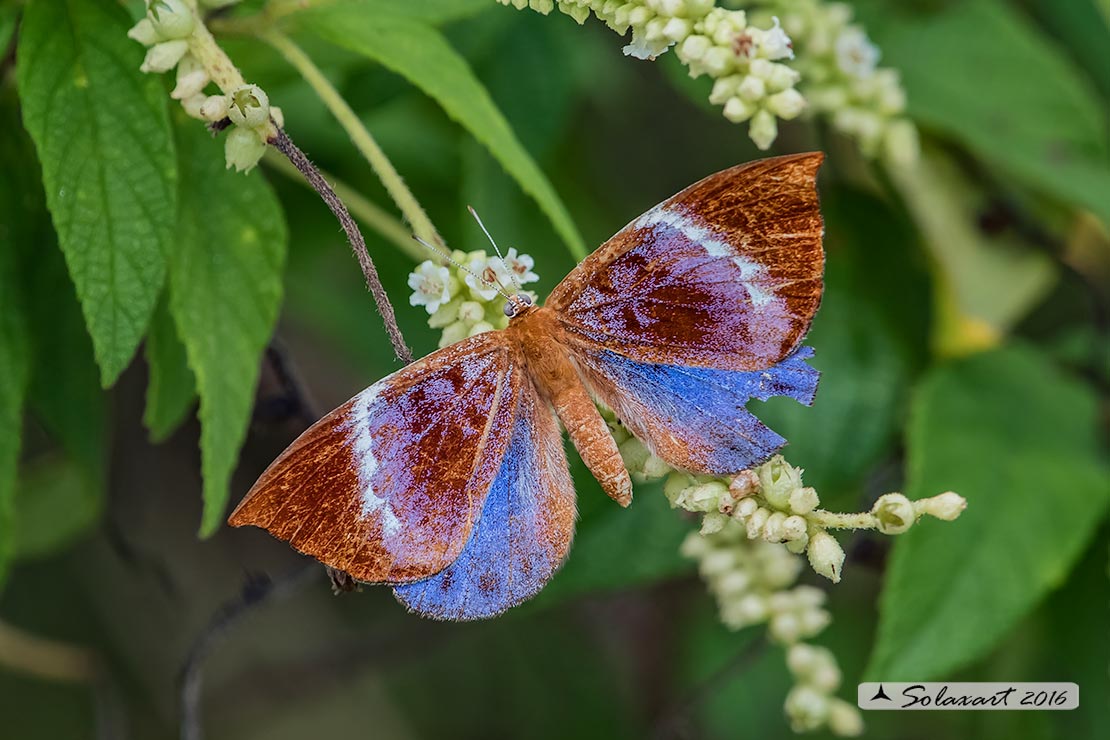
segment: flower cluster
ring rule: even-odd
[[[498,0],[521,9],[528,6],[541,13],[549,13],[555,6],[581,23],[592,13],[621,35],[631,31],[632,40],[624,49],[625,54],[641,59],[653,59],[674,46],[678,57],[689,69],[691,76],[707,75],[715,80],[710,101],[722,106],[725,118],[737,123],[749,121],[749,136],[760,149],[768,149],[778,135],[778,119],[790,120],[805,110],[805,99],[794,87],[799,80],[798,72],[780,60],[793,60],[793,44],[776,18],[761,26],[750,23],[745,11],[715,7],[713,0],[561,0]]]
[[[256,85],[239,85],[211,96],[204,92],[213,80],[202,58],[205,42],[210,36],[198,17],[195,4],[182,0],[147,0],[147,14],[129,30],[128,36],[149,48],[140,70],[149,73],[161,74],[176,69],[176,83],[170,97],[179,100],[186,114],[196,119],[214,123],[228,119],[232,125],[225,141],[226,167],[247,172],[256,165],[265,151],[267,130],[273,121],[278,126],[284,125],[280,109],[270,105],[267,94]],[[201,0],[201,5],[220,8],[237,0]]]
[[[823,0],[725,0],[730,7],[717,7],[713,0],[497,0],[503,4],[547,14],[556,8],[582,24],[592,13],[620,35],[631,31],[632,39],[623,51],[640,59],[653,59],[672,47],[693,76],[709,75],[714,81],[710,102],[723,106],[724,117],[736,123],[749,121],[749,135],[758,147],[766,150],[777,137],[779,120],[790,120],[804,113],[828,118],[834,128],[855,140],[865,156],[880,157],[896,167],[914,164],[920,152],[916,128],[905,116],[905,94],[895,70],[878,67],[880,53],[861,26],[853,22],[853,11],[848,4]]]
[[[862,733],[862,719],[854,706],[834,695],[841,685],[841,673],[832,652],[803,642],[820,633],[832,620],[824,608],[825,594],[820,589],[795,583],[802,569],[802,561],[781,546],[749,539],[742,524],[732,521],[710,535],[691,533],[682,545],[683,554],[698,561],[699,573],[718,602],[721,619],[725,626],[735,630],[765,622],[770,639],[786,648],[787,664],[796,682],[784,702],[784,709],[795,731],[812,731],[826,726],[836,735],[851,736]]]
[[[409,301],[412,306],[424,306],[429,315],[428,326],[442,330],[439,346],[444,347],[472,335],[506,327],[508,319],[504,312],[506,300],[498,290],[521,292],[536,300],[536,295],[528,291],[518,291],[516,287],[537,281],[533,258],[510,247],[502,259],[480,250],[467,253],[457,250],[451,253],[451,268],[430,260],[420,264],[409,276],[408,285],[413,291]]]
[[[835,129],[855,140],[864,154],[870,157],[881,157],[889,164],[896,166],[911,166],[920,155],[916,128],[905,115],[906,96],[896,70],[878,67],[880,52],[860,25],[853,22],[853,9],[845,3],[820,0],[740,0],[735,4],[749,7],[749,14],[757,20],[778,17],[794,42],[797,55],[794,66],[801,75],[800,87],[807,103],[809,113],[827,117]]]
[[[800,643],[789,647],[787,654],[787,665],[796,683],[786,697],[785,710],[795,732],[813,731],[825,726],[837,736],[858,736],[864,731],[862,718],[856,706],[835,696],[835,692],[839,689],[842,677],[835,658],[827,648]]]

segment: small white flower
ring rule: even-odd
[[[824,531],[815,533],[811,538],[807,550],[810,563],[814,571],[836,583],[840,581],[843,563],[845,559],[845,553],[835,538]]]
[[[466,266],[470,272],[464,276],[464,282],[470,289],[473,295],[483,301],[492,301],[499,293],[498,287],[502,289],[512,284],[507,271],[500,259],[490,256],[483,252],[479,252],[476,256],[472,256]]]
[[[836,43],[836,52],[837,64],[841,71],[850,76],[861,78],[869,77],[874,71],[878,63],[880,54],[879,50],[869,39],[864,31],[856,26],[848,26],[838,37]]]
[[[773,27],[764,32],[759,49],[760,55],[768,59],[774,60],[786,58],[793,59],[794,55],[792,40],[782,28],[778,17],[773,17]]]
[[[504,261],[505,266],[514,274],[517,282],[522,285],[540,280],[538,275],[532,271],[534,264],[534,260],[530,255],[524,254],[518,254],[516,248],[509,248],[505,254]]]
[[[408,286],[414,291],[410,298],[410,305],[415,306],[424,305],[429,315],[435,313],[441,305],[451,300],[451,277],[448,268],[436,264],[429,259],[419,265],[408,277]]]

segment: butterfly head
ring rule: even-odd
[[[524,293],[516,293],[508,296],[503,311],[511,319],[519,316],[535,306],[529,295]]]

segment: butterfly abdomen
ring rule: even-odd
[[[551,404],[584,462],[609,496],[624,507],[631,502],[631,481],[616,444],[598,410],[566,353],[565,345],[560,339],[564,330],[551,309],[536,307],[520,315],[512,321],[508,330],[523,354],[528,374],[544,399]]]

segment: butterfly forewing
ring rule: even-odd
[[[555,290],[545,305],[557,310],[570,336],[586,346],[613,350],[635,361],[738,370],[764,370],[793,351],[804,336],[821,300],[823,267],[822,224],[815,184],[821,154],[805,154],[763,160],[722,171],[689,187],[632,222],[580,264]]]
[[[294,442],[265,472],[230,518],[232,526],[257,525],[330,566],[348,572],[359,581],[401,583],[418,580],[441,571],[456,559],[469,538],[509,443],[523,378],[515,352],[507,345],[503,332],[490,332],[462,341],[388,376],[329,414]]]
[[[511,440],[471,538],[457,560],[443,571],[423,581],[395,587],[396,597],[413,611],[439,619],[471,620],[493,616],[535,595],[546,583],[565,559],[571,545],[575,513],[575,497],[559,428],[551,410],[529,381],[525,383],[520,397]]]

